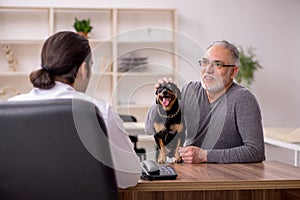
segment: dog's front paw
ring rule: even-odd
[[[161,150],[159,155],[158,158],[158,163],[161,164],[165,164],[166,160],[166,156],[164,150]]]
[[[183,161],[181,157],[175,159],[175,163],[183,163]]]
[[[158,163],[161,164],[165,164],[165,160],[163,159],[158,159]]]
[[[161,152],[158,158],[158,163],[161,164],[165,164],[166,160],[166,156],[164,156]]]
[[[175,163],[183,163],[183,160],[179,153],[178,149],[177,148],[175,155]]]

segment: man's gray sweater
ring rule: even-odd
[[[264,142],[261,112],[258,103],[254,95],[247,89],[235,83],[219,98],[212,103],[209,103],[205,89],[202,87],[200,82],[190,82],[182,88],[182,98],[180,102],[181,108],[185,119],[186,129],[186,137],[185,146],[197,146],[208,150],[207,161],[213,163],[230,163],[253,162],[259,162],[263,161],[265,157],[264,148]],[[156,114],[158,105],[153,105],[146,116],[146,134],[155,134],[153,127],[153,119]]]

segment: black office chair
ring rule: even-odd
[[[131,141],[134,145],[134,149],[138,156],[139,156],[140,160],[141,161],[146,160],[146,152],[145,148],[137,148],[138,137],[137,136],[129,135]],[[125,122],[137,122],[137,121],[136,117],[132,116],[133,115],[128,115],[120,114],[121,119]]]
[[[20,102],[0,102],[0,200],[82,200],[117,199],[117,185],[112,163],[111,153],[106,138],[106,130],[104,122],[99,111],[93,104],[86,101],[65,99],[65,100],[26,101]]]

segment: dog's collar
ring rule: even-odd
[[[180,110],[180,108],[178,108],[178,109],[174,114],[170,115],[165,115],[161,114],[159,107],[158,109],[158,113],[160,117],[165,118],[172,118],[176,116],[179,112]]]

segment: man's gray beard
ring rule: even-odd
[[[224,86],[223,82],[220,82],[216,81],[216,83],[211,87],[209,89],[201,77],[201,83],[203,88],[209,92],[214,93],[220,92],[220,91],[224,90]]]

